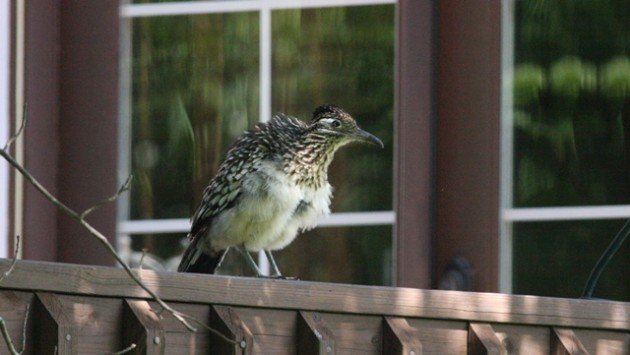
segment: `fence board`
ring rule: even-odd
[[[22,348],[24,326],[26,320],[26,346],[22,355],[29,355],[33,353],[32,343],[33,315],[34,310],[32,304],[34,295],[31,293],[6,291],[0,293],[0,315],[3,319],[8,332],[17,350],[20,351]],[[8,348],[0,343],[0,355],[9,354]],[[26,319],[27,306],[29,310],[29,319]]]
[[[591,329],[573,329],[574,332],[589,353],[594,354],[619,355],[625,355],[630,354],[630,333],[626,332],[611,331],[607,331]]]
[[[598,301],[498,294],[349,285],[312,282],[173,273],[142,270],[142,280],[166,300],[300,310],[444,319],[464,319],[476,322],[506,323],[625,330],[630,329],[630,303],[607,301]],[[131,281],[122,269],[27,261],[19,261],[11,276],[3,280],[3,287],[24,290],[39,290],[55,292],[69,292],[86,295],[147,298],[147,294]],[[0,269],[9,267],[9,260],[1,260]]]
[[[326,354],[335,354],[334,335],[323,321],[320,314],[316,312],[310,312],[300,311],[299,313],[297,327],[297,350],[299,354],[313,355],[317,354],[321,355]]]
[[[422,345],[418,338],[417,331],[411,327],[409,325],[406,319],[402,318],[384,317],[383,328],[383,354],[416,355],[422,354]]]
[[[546,327],[540,327],[526,326],[507,324],[492,324],[493,329],[509,354],[547,355],[551,352],[549,344],[550,338],[550,328]]]
[[[469,325],[468,348],[468,354],[477,355],[483,354],[502,355],[508,354],[507,352],[491,325],[487,324],[472,323]]]
[[[557,328],[553,327],[551,331],[550,348],[551,346],[551,354],[556,355],[587,355],[588,353],[584,347],[581,342],[575,334],[571,329],[567,329]]]
[[[339,353],[343,353],[380,354],[382,346],[382,318],[375,316],[363,316],[347,314],[329,313],[320,312],[321,320],[325,323],[335,339],[335,350]]]
[[[226,354],[251,354],[254,345],[253,334],[244,322],[240,318],[232,308],[227,306],[212,306],[208,325],[217,330],[229,338],[238,342],[236,345],[227,343],[216,336],[212,335],[213,343],[217,353]]]
[[[431,354],[439,355],[444,354],[465,354],[467,350],[468,324],[464,321],[451,321],[428,319],[410,318],[406,320],[415,331],[419,340],[422,344],[422,350],[424,355]]]
[[[123,344],[134,344],[137,346],[128,354],[164,354],[164,343],[165,334],[162,323],[147,301],[143,300],[125,300],[123,314]]]

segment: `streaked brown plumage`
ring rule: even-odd
[[[382,142],[374,136],[360,129],[353,118],[341,108],[329,104],[316,108],[310,125],[290,116],[279,114],[266,123],[259,123],[255,128],[244,133],[229,150],[216,175],[205,189],[201,203],[192,217],[192,226],[189,235],[191,241],[177,271],[213,273],[225,253],[232,246],[241,251],[253,268],[260,272],[248,252],[265,250],[278,277],[279,271],[269,251],[281,249],[290,243],[300,231],[313,228],[318,217],[328,214],[332,189],[327,179],[328,167],[337,149],[346,144],[355,141],[361,141],[383,146]]]

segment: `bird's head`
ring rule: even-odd
[[[335,142],[340,146],[352,142],[360,142],[373,144],[383,148],[384,144],[380,139],[370,133],[363,130],[359,127],[355,120],[351,115],[341,108],[333,105],[323,105],[316,108],[313,114],[311,126],[313,131],[326,138]]]

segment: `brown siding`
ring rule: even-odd
[[[59,66],[60,46],[59,17],[60,5],[58,1],[47,0],[45,1],[25,1],[25,30],[25,101],[28,106],[29,119],[25,131],[25,166],[38,180],[54,194],[58,193],[57,186],[58,182],[59,120]],[[58,209],[50,203],[30,185],[25,184],[23,220],[23,257],[31,259],[53,261],[57,259],[57,223]]]
[[[74,209],[83,210],[105,199],[117,190],[117,160],[119,37],[118,1],[83,1],[69,0],[62,1],[61,24],[61,40],[63,47],[61,58],[60,105],[59,198]],[[103,248],[96,248],[81,226],[64,215],[59,218],[58,260],[66,262],[113,265],[113,260]],[[115,204],[109,204],[95,212],[88,219],[115,244]]]
[[[434,5],[428,1],[400,0],[397,6],[396,110],[395,131],[395,201],[396,211],[395,240],[395,271],[397,286],[429,288],[432,282],[432,237],[434,229],[434,151],[435,141],[434,137],[435,117],[434,99],[435,57],[435,25],[436,19]]]
[[[48,189],[70,207],[80,211],[101,201],[116,191],[117,166],[118,62],[118,2],[114,1],[26,1],[25,88],[25,100],[28,105],[28,122],[25,134],[25,166]],[[29,259],[113,265],[113,259],[86,239],[86,234],[78,224],[68,218],[30,186],[26,184],[24,195],[24,257]],[[109,205],[95,212],[89,220],[113,242],[115,237],[115,205]]]
[[[497,291],[498,287],[499,192],[500,106],[500,31],[501,7],[499,1],[464,1],[442,0],[440,4],[440,49],[439,53],[438,108],[439,117],[437,159],[437,236],[436,251],[438,276],[452,258],[459,255],[469,260],[475,270],[474,291]]]

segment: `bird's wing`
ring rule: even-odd
[[[196,211],[192,217],[192,225],[189,237],[194,240],[198,235],[203,234],[210,226],[214,217],[224,211],[230,208],[235,204],[241,193],[243,180],[248,175],[256,171],[257,167],[255,163],[265,154],[264,148],[257,144],[251,144],[254,138],[252,133],[248,132],[236,141],[234,145],[228,152],[224,161],[220,166],[217,174],[210,182],[204,190],[202,200]]]

